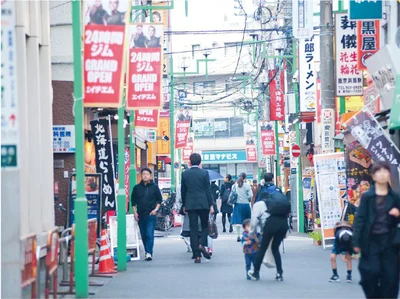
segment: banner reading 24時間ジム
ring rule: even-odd
[[[126,0],[88,0],[84,2],[84,9],[83,14],[85,27],[84,28],[84,105],[87,107],[119,107],[121,102],[123,86],[125,42],[125,26],[130,10],[130,1]]]

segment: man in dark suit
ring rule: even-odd
[[[185,213],[188,213],[190,230],[190,241],[194,257],[195,257],[195,263],[201,263],[201,253],[207,259],[211,258],[205,247],[207,243],[208,229],[208,225],[209,213],[214,214],[213,204],[213,200],[211,192],[209,175],[207,171],[200,168],[201,160],[201,156],[194,152],[190,157],[190,164],[191,168],[183,172],[181,183],[181,191],[182,203]],[[202,231],[199,245],[198,230],[198,220],[200,216]]]

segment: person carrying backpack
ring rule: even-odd
[[[224,180],[225,181],[223,185],[221,187],[220,194],[222,203],[221,208],[222,217],[223,231],[225,234],[226,230],[226,217],[228,217],[229,225],[230,223],[229,232],[232,233],[233,231],[233,226],[232,228],[231,218],[233,210],[233,207],[227,203],[229,198],[230,193],[233,185],[234,185],[232,178],[230,174],[227,174]]]
[[[259,280],[259,274],[260,268],[267,250],[270,245],[274,257],[277,270],[276,279],[278,281],[283,281],[283,274],[282,263],[279,249],[280,245],[285,237],[288,230],[288,225],[287,218],[290,212],[290,202],[284,194],[283,196],[281,189],[273,185],[267,183],[272,183],[273,173],[266,173],[264,177],[266,184],[259,192],[258,197],[259,201],[254,205],[253,210],[254,217],[257,217],[257,211],[266,207],[266,218],[263,230],[263,235],[261,243],[261,247],[257,255],[253,270],[249,271],[248,273],[252,280]]]

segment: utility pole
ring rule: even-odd
[[[170,65],[169,67],[170,71],[170,136],[170,143],[171,165],[171,193],[174,193],[176,191],[175,184],[175,170],[174,166],[175,162],[175,112],[174,87],[174,83],[173,62],[173,58],[171,53],[169,61]]]

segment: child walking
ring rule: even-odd
[[[243,252],[245,256],[246,271],[247,279],[247,280],[251,280],[250,276],[247,274],[251,268],[251,264],[253,264],[253,268],[255,262],[259,247],[260,239],[260,233],[250,234],[250,219],[245,219],[242,224],[243,228],[243,235],[241,240],[243,245]]]

